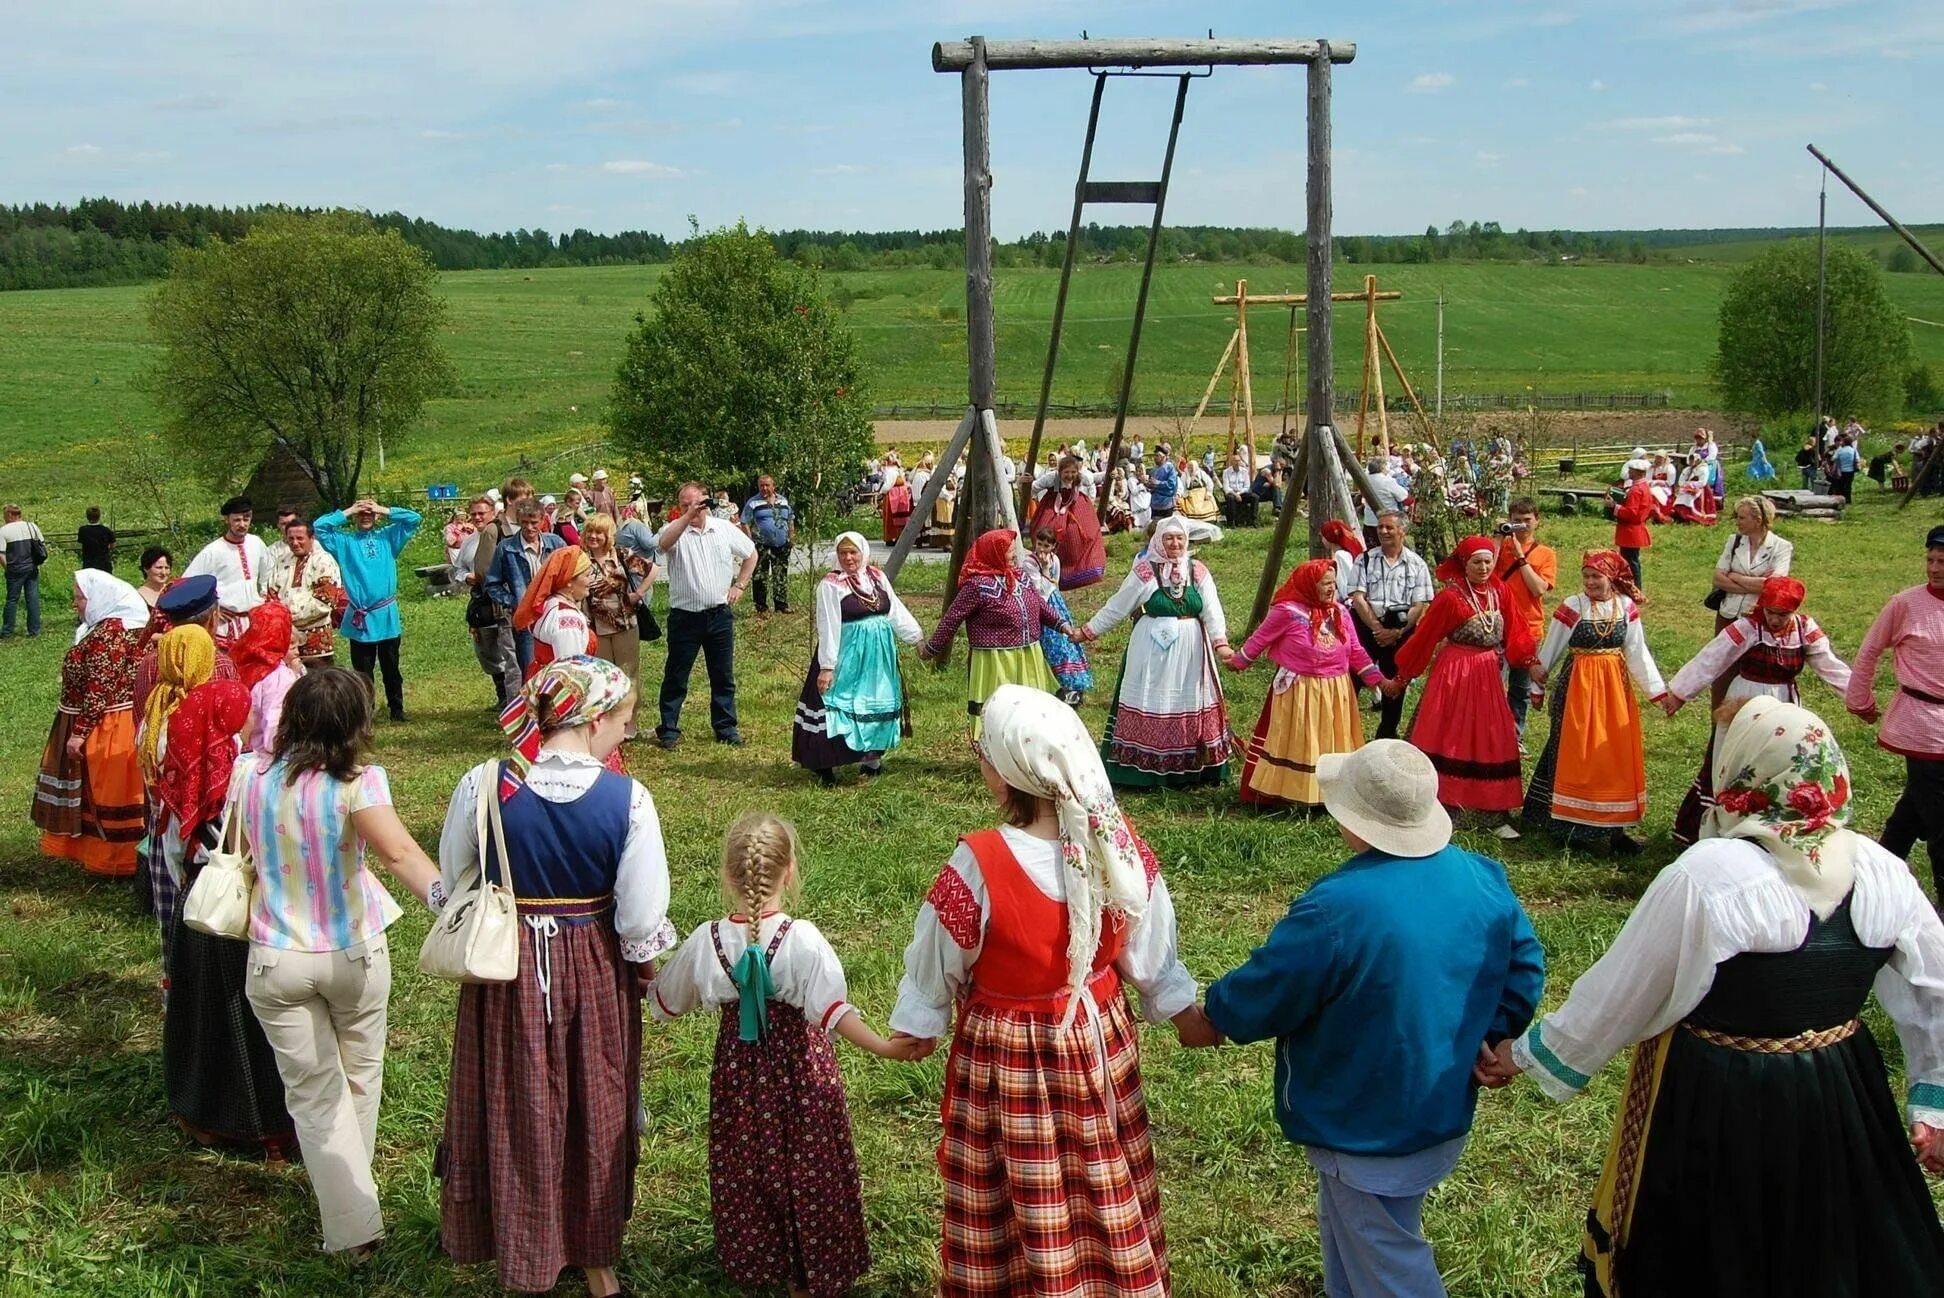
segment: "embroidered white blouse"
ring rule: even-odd
[[[1144,558],[1137,561],[1114,595],[1093,617],[1087,625],[1097,635],[1105,634],[1141,609],[1159,588],[1157,576],[1165,561]],[[1182,560],[1192,564],[1192,580],[1201,597],[1203,606],[1199,620],[1211,645],[1220,646],[1228,643],[1225,617],[1214,579],[1205,566],[1198,561]]]
[[[1707,691],[1716,679],[1733,667],[1755,645],[1766,640],[1785,648],[1803,648],[1806,664],[1840,696],[1848,689],[1853,672],[1835,653],[1826,634],[1812,618],[1798,613],[1787,631],[1777,636],[1757,615],[1737,619],[1700,650],[1674,677],[1669,688],[1683,702]],[[1727,698],[1766,695],[1796,702],[1800,692],[1794,684],[1773,684],[1750,681],[1736,675],[1726,690]]]
[[[1536,1022],[1513,1046],[1513,1057],[1556,1102],[1570,1099],[1619,1051],[1676,1025],[1703,1001],[1720,963],[1742,952],[1786,953],[1807,940],[1811,909],[1761,848],[1745,840],[1716,838],[1696,843],[1662,871],[1645,892],[1611,947],[1573,986],[1565,1003]],[[1944,1127],[1944,926],[1905,863],[1877,844],[1858,836],[1850,916],[1858,938],[1866,947],[1894,949],[1873,984],[1875,994],[1897,1027],[1910,1083],[1909,1115],[1912,1120]]]
[[[548,646],[556,660],[588,655],[591,636],[591,627],[587,617],[579,605],[561,596],[554,596],[548,600],[532,628],[533,639]]]
[[[969,906],[965,913],[942,917],[933,901],[945,891],[936,885],[918,913],[890,1026],[915,1038],[934,1039],[947,1034],[953,1005],[970,981],[970,973],[979,956],[991,911],[988,889],[973,852],[961,842],[945,866],[964,885],[949,892],[977,907],[976,924],[972,923]],[[1139,991],[1143,1016],[1152,1023],[1164,1022],[1196,1002],[1200,986],[1179,960],[1176,916],[1165,878],[1155,874],[1145,916],[1130,931],[1115,967]],[[999,831],[1027,877],[1047,898],[1064,902],[1065,892],[1058,843],[1005,825]]]
[[[815,598],[815,624],[817,636],[817,657],[820,670],[835,671],[842,632],[842,601],[851,588],[848,580],[833,580],[828,576],[817,584]],[[875,569],[870,569],[869,577],[882,580],[878,588],[889,598],[885,611],[897,640],[906,644],[917,644],[923,640],[923,633],[919,625],[892,587],[890,581]]]
[[[847,979],[834,949],[813,923],[777,912],[764,916],[758,928],[762,947],[766,951],[784,920],[792,921],[769,965],[776,998],[798,1009],[813,1027],[832,1032],[845,1016],[858,1010],[848,999]],[[717,956],[716,942],[719,937],[723,957],[733,967],[749,946],[747,925],[737,916],[698,925],[656,978],[649,1009],[657,1021],[668,1021],[697,1009],[738,1003],[740,994]]]
[[[671,890],[664,841],[652,795],[637,782],[632,782],[629,822],[614,886],[614,923],[625,959],[641,964],[676,946],[677,935],[668,918]],[[479,791],[483,783],[496,779],[497,760],[474,766],[462,777],[452,797],[440,837],[439,856],[444,897],[456,896],[461,879],[478,867],[479,851],[476,824]],[[529,789],[553,804],[571,802],[587,792],[605,768],[599,761],[583,754],[555,751],[544,746],[524,778]]]
[[[1541,669],[1550,677],[1560,660],[1566,655],[1574,628],[1580,619],[1590,616],[1604,618],[1625,617],[1626,625],[1623,652],[1629,673],[1635,683],[1649,699],[1658,699],[1667,691],[1662,676],[1646,643],[1637,607],[1625,595],[1617,595],[1597,605],[1583,592],[1565,597],[1548,620],[1547,631],[1538,653]]]

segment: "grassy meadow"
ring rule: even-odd
[[[1718,299],[1733,268],[1722,261],[1688,264],[1338,266],[1339,288],[1360,288],[1366,268],[1406,296],[1380,308],[1388,337],[1427,403],[1432,393],[1437,293],[1444,293],[1447,393],[1670,391],[1673,406],[1707,408]],[[643,308],[659,267],[448,273],[441,281],[450,303],[447,344],[459,379],[454,393],[429,404],[424,423],[407,446],[394,448],[372,485],[403,491],[454,479],[476,490],[524,459],[564,483],[570,453],[602,440],[607,392],[634,312]],[[142,287],[0,293],[0,495],[22,500],[51,531],[76,525],[81,504],[101,502],[113,523],[149,523],[159,514],[151,490],[167,467],[141,468],[130,438],[155,427],[155,412],[136,380],[150,358]],[[859,271],[830,277],[845,295],[876,402],[936,403],[954,420],[964,399],[963,276],[958,271]],[[1157,268],[1139,363],[1138,399],[1192,402],[1199,397],[1233,330],[1233,312],[1208,303],[1246,277],[1253,292],[1301,291],[1301,267],[1186,265]],[[1125,347],[1138,267],[1086,266],[1075,275],[1054,397],[1063,402],[1103,403],[1110,369]],[[1037,396],[1058,271],[1001,271],[996,287],[1000,396],[1029,405]],[[1265,411],[1281,396],[1288,314],[1267,308],[1251,314],[1251,359],[1257,405]],[[1342,403],[1354,402],[1362,367],[1361,312],[1353,303],[1338,310],[1337,380]],[[1927,275],[1886,275],[1887,291],[1912,316],[1944,321],[1944,279]],[[201,485],[173,479],[160,487],[185,513],[200,513],[208,497]],[[1944,373],[1944,329],[1912,327],[1920,357]]]
[[[316,1252],[316,1212],[304,1172],[190,1148],[168,1122],[162,1098],[156,925],[134,914],[127,887],[39,857],[26,813],[71,625],[64,554],[48,568],[49,628],[40,640],[0,642],[0,867],[0,1295],[363,1294],[420,1298],[497,1293],[491,1268],[456,1269],[439,1257],[433,1156],[441,1121],[455,991],[418,974],[413,957],[426,920],[414,910],[394,931],[395,975],[378,1171],[391,1238],[371,1265],[354,1276]],[[716,866],[721,833],[740,810],[769,807],[797,821],[808,859],[799,913],[820,924],[847,963],[854,998],[879,1026],[890,1010],[913,914],[956,836],[993,823],[994,812],[965,747],[962,650],[942,673],[911,664],[918,734],[874,784],[824,791],[788,762],[789,724],[812,636],[804,612],[757,622],[744,608],[737,644],[746,750],[706,743],[706,693],[691,696],[686,743],[674,753],[632,746],[626,760],[656,797],[669,845],[678,928],[721,915]],[[1311,1172],[1273,1122],[1268,1046],[1184,1053],[1165,1029],[1144,1033],[1145,1065],[1177,1291],[1185,1297],[1322,1294]],[[1573,1261],[1624,1069],[1616,1061],[1576,1104],[1555,1108],[1528,1083],[1485,1097],[1465,1160],[1431,1200],[1426,1221],[1453,1295],[1576,1295]],[[1241,961],[1294,895],[1343,856],[1332,822],[1244,813],[1229,790],[1131,796],[1126,805],[1161,857],[1180,909],[1184,960],[1205,981]],[[707,1085],[715,1022],[697,1018],[647,1033],[643,1091],[650,1118],[622,1275],[634,1292],[669,1297],[731,1293],[712,1257],[706,1175]],[[1667,721],[1656,712],[1644,723],[1654,804],[1648,853],[1634,861],[1564,852],[1533,834],[1514,844],[1467,832],[1468,845],[1504,860],[1549,952],[1548,1006],[1611,940],[1654,871],[1674,855],[1665,831],[1706,738],[1701,708]],[[876,1258],[864,1295],[929,1293],[935,1263],[939,1187],[933,1158],[944,1053],[921,1065],[887,1064],[841,1046]],[[503,750],[455,602],[411,592],[403,600],[409,723],[378,726],[376,746],[405,819],[423,843],[434,844],[451,788],[467,765]],[[1868,482],[1847,521],[1788,527],[1810,602],[1847,658],[1886,596],[1922,578],[1918,510],[1896,514]],[[1710,621],[1699,601],[1724,530],[1668,527],[1648,554],[1649,643],[1668,674],[1704,641]],[[1903,771],[1817,682],[1806,698],[1835,724],[1855,771],[1858,828],[1875,833],[1899,791]],[[1240,623],[1262,565],[1266,527],[1202,549]],[[473,345],[528,346],[565,341],[536,301]],[[1588,517],[1547,521],[1546,538],[1565,558],[1610,539],[1610,524]],[[901,582],[921,623],[937,617],[943,568],[914,563]],[[1247,733],[1270,684],[1263,670],[1230,680],[1234,724]],[[1097,678],[1112,680],[1125,635],[1097,647]],[[641,678],[652,696],[662,652],[646,647]],[[1073,601],[1085,617],[1112,592],[1100,585]],[[1095,734],[1105,722],[1098,694],[1082,710]],[[416,539],[406,561],[429,562],[436,542]],[[1114,572],[1126,570],[1131,540],[1111,544]],[[1874,1012],[1870,1021],[1894,1060],[1895,1040]],[[524,418],[515,393],[504,392],[512,425]],[[1526,735],[1535,753],[1543,742],[1543,716]],[[499,286],[510,300],[527,291],[517,277]]]

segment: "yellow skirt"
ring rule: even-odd
[[[1238,795],[1246,803],[1322,805],[1322,797],[1315,773],[1317,760],[1322,754],[1355,752],[1364,742],[1356,692],[1349,674],[1328,677],[1297,676],[1286,690],[1269,694],[1251,740]]]
[[[980,738],[982,731],[981,715],[984,703],[1001,685],[1018,684],[1057,694],[1059,685],[1047,663],[1040,643],[1036,639],[1032,644],[1011,649],[973,648],[969,653],[968,712],[971,718],[971,735],[974,740]]]

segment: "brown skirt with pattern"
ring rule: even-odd
[[[757,1042],[741,1041],[738,1004],[723,1005],[710,1085],[710,1179],[716,1253],[729,1279],[742,1288],[797,1286],[820,1298],[844,1293],[870,1266],[859,1176],[844,1088],[830,1036],[810,1026],[797,1008],[772,999],[766,1034]]]

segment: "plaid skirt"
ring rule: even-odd
[[[983,1295],[1059,1295],[1063,1298],[1165,1298],[1170,1282],[1157,1181],[1134,1027],[1122,995],[1115,995],[1099,1013],[1100,1050],[1091,1018],[1083,1013],[1063,1031],[1054,1015],[1016,1012],[971,1002],[961,1014],[949,1061],[940,1162],[944,1193],[941,1293],[949,1298]]]
[[[616,1266],[630,1213],[639,1151],[636,1123],[641,1047],[639,996],[613,929],[605,919],[561,924],[550,940],[522,922],[519,976],[510,983],[464,985],[460,991],[443,1139],[436,1169],[441,1178],[441,1242],[448,1255],[459,1264],[496,1260],[500,1285],[518,1292],[551,1290],[565,1267]],[[550,992],[543,993],[536,966],[536,944],[550,964]]]
[[[710,1184],[716,1253],[730,1280],[744,1289],[795,1286],[821,1298],[846,1292],[870,1267],[858,1169],[841,1075],[829,1035],[810,1026],[796,1007],[772,999],[766,1035],[758,1042],[741,1041],[738,1003],[723,1005],[710,1084]]]

